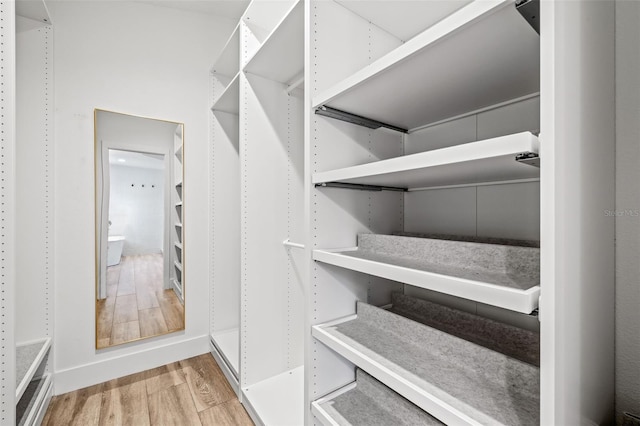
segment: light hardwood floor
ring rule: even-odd
[[[250,426],[254,424],[233,392],[226,379],[210,354],[204,354],[199,356],[160,367],[54,397],[51,402],[43,421],[42,426],[76,425],[81,426],[105,425],[140,426],[164,426],[173,425],[196,426],[200,425],[231,426]]]
[[[107,298],[96,302],[98,320],[97,333],[99,349],[147,337],[163,334],[184,328],[183,315],[184,308],[172,290],[163,290],[163,254],[150,254],[152,255],[129,256],[122,257],[121,263],[107,268]]]

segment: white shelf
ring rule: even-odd
[[[37,341],[21,343],[16,345],[16,401],[20,400],[22,396],[44,360],[51,346],[51,338],[46,338]]]
[[[303,1],[297,1],[260,47],[244,68],[245,72],[257,75],[278,82],[290,84],[298,80],[303,73],[304,59],[304,34],[303,30],[304,20],[304,5]]]
[[[28,1],[30,0],[24,0],[20,1],[16,1],[15,7],[15,11],[16,15],[27,18],[50,25],[51,24],[51,20],[48,9],[44,1],[42,0]]]
[[[177,148],[176,148],[174,152],[177,159],[181,162],[182,162],[182,145],[181,145]]]
[[[239,114],[239,73],[236,74],[220,96],[214,103],[211,109],[213,112],[220,111],[237,115]]]
[[[240,336],[239,329],[236,328],[212,334],[211,337],[214,344],[220,354],[231,368],[235,377],[239,377],[240,347]]]
[[[238,74],[239,70],[239,43],[240,37],[239,24],[238,24],[224,46],[218,58],[217,58],[211,71],[214,73],[230,78]]]
[[[175,227],[177,227],[181,228],[183,226],[182,223],[178,222],[176,222],[175,225]]]
[[[175,241],[174,243],[175,247],[176,247],[181,250],[183,249],[183,248],[182,244],[178,241]]]
[[[304,367],[298,367],[291,370],[252,385],[242,389],[243,401],[250,415],[258,417],[254,420],[257,424],[272,425],[304,425]]]
[[[183,205],[182,201],[175,203],[175,206],[178,207],[182,207]]]
[[[538,138],[529,132],[515,134],[390,159],[346,168],[313,174],[313,184],[337,182],[413,189],[439,186],[539,178],[539,168],[515,161],[515,155],[525,152],[538,153]]]
[[[324,105],[409,130],[485,107],[539,92],[539,37],[515,8],[514,0],[473,1],[381,58],[315,96],[312,101],[314,108]]]
[[[425,259],[410,258],[349,248],[332,250],[313,250],[313,260],[340,267],[446,294],[522,313],[529,314],[537,308],[540,291],[539,285],[533,285],[529,282],[511,276],[506,271],[490,273],[462,267],[453,267],[434,264]]]
[[[358,314],[325,324],[312,326],[312,336],[411,402],[446,424],[471,425],[490,424],[494,425],[537,424],[539,420],[539,369],[501,354],[391,313],[362,303],[358,303]]]
[[[352,425],[385,426],[391,425],[402,426],[413,426],[417,425],[430,426],[443,426],[440,422],[391,390],[361,370],[356,371],[356,381],[333,392],[311,403],[312,414],[326,426]]]
[[[174,264],[177,269],[181,272],[182,272],[182,264],[180,262],[176,261],[174,261]]]
[[[52,379],[52,374],[45,374],[41,379],[31,381],[23,397],[29,400],[19,400],[16,407],[16,426],[29,425],[37,425],[41,423],[48,407],[53,392]]]

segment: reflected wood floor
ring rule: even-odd
[[[96,305],[97,319],[98,348],[103,348],[142,338],[149,337],[183,329],[184,325],[183,306],[172,289],[163,290],[163,254],[148,254],[150,255],[123,256],[119,264],[107,268],[107,299],[98,300]]]
[[[116,425],[129,426],[207,425],[224,426],[251,426],[253,423],[234,393],[220,369],[210,354],[204,354],[199,356],[57,396],[53,397],[43,420],[42,426],[76,425],[81,426]]]

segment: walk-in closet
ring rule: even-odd
[[[134,1],[0,0],[1,284],[1,424],[168,424],[297,426],[302,425],[640,425],[640,380],[637,373],[640,288],[635,260],[640,242],[637,152],[640,52],[637,43],[640,3],[614,0],[576,2],[535,0],[278,0]],[[117,132],[98,131],[98,112],[114,114],[139,125],[117,125]],[[109,168],[119,173],[125,205],[115,206]],[[156,266],[131,266],[127,256],[153,257]],[[113,147],[126,155],[111,157]]]

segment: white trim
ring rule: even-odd
[[[56,377],[54,394],[58,395],[128,375],[196,356],[209,352],[209,336],[206,334],[193,338],[177,340],[164,345],[158,345],[158,340],[167,339],[167,336],[161,336],[157,338],[145,339],[143,343],[134,342],[129,345],[143,344],[153,346],[146,349],[141,349],[134,353],[117,356],[86,364],[66,369],[59,370],[55,372]],[[99,352],[98,356],[104,352],[106,357],[109,352],[116,351],[121,347],[109,348]]]

